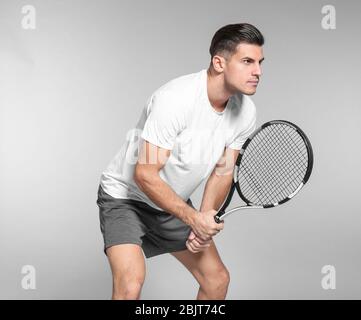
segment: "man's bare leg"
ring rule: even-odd
[[[230,279],[229,273],[221,260],[215,245],[212,240],[210,247],[204,251],[197,253],[193,253],[188,250],[186,250],[170,253],[176,258],[190,271],[200,285],[197,297],[197,300],[212,299],[218,299],[220,300],[225,299],[227,292]]]
[[[146,270],[145,265],[145,261],[141,247],[135,244],[121,244],[110,247],[106,250],[113,277],[113,287],[112,300],[134,300],[140,298],[141,291],[145,278],[145,274]]]

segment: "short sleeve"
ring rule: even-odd
[[[239,133],[236,137],[227,147],[236,150],[241,150],[242,147],[244,143],[251,134],[255,131],[256,127],[256,113],[254,108],[254,113],[253,111],[252,115],[248,121],[248,126],[247,124],[246,129]]]
[[[157,146],[165,149],[172,150],[176,138],[184,128],[185,124],[185,118],[183,109],[179,107],[179,104],[173,95],[167,92],[158,92],[152,96],[149,102],[147,110],[147,116],[141,136],[141,138]]]

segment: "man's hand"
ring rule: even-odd
[[[193,253],[197,253],[203,251],[209,247],[211,243],[212,239],[212,238],[208,240],[203,240],[196,236],[194,232],[192,230],[186,242],[186,245],[189,251],[190,251]]]
[[[191,225],[190,225],[195,235],[202,240],[206,241],[211,239],[214,236],[220,231],[223,230],[223,223],[219,224],[215,222],[214,217],[218,211],[214,210],[208,210],[210,211],[199,212],[199,213],[195,215],[194,219]]]

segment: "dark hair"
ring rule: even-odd
[[[260,31],[254,26],[250,24],[246,23],[239,23],[237,24],[230,24],[223,27],[218,30],[214,35],[212,39],[209,51],[212,59],[214,55],[221,53],[226,56],[226,58],[234,54],[237,46],[241,43],[255,44],[261,46],[264,44],[264,38]]]

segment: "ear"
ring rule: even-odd
[[[222,56],[218,55],[214,55],[212,59],[212,64],[215,71],[219,73],[222,73],[224,69],[226,64],[226,59]]]

